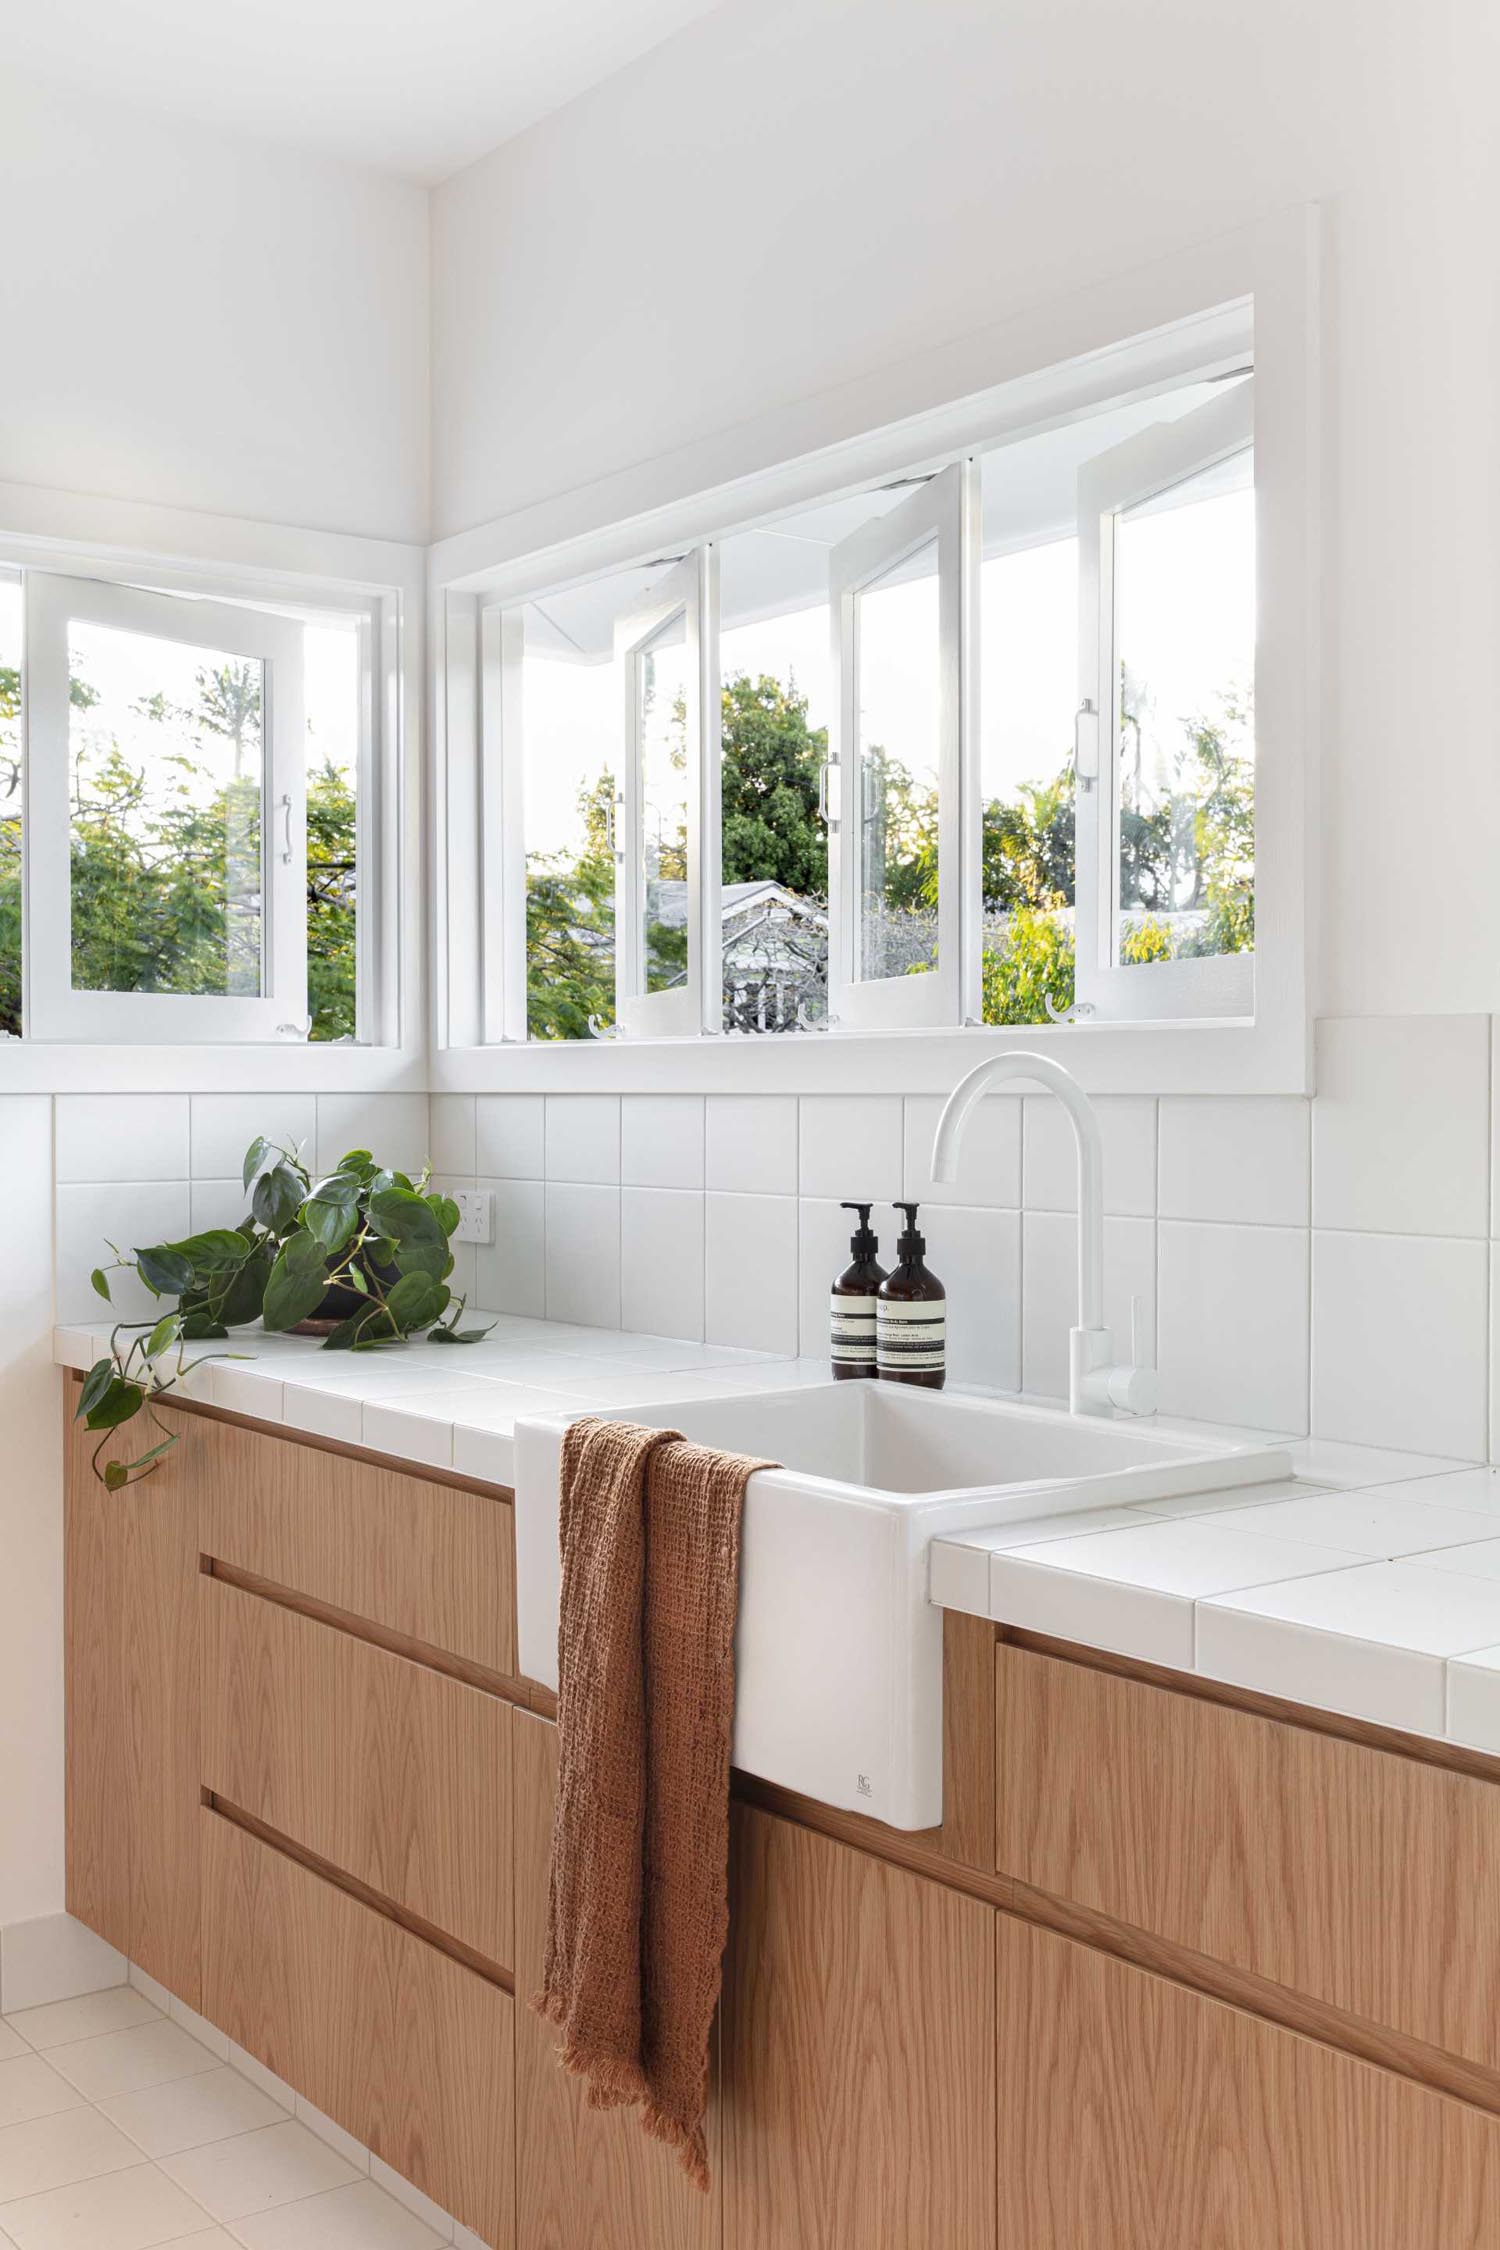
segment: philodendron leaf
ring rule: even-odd
[[[433,1192],[426,1195],[424,1199],[438,1221],[446,1237],[451,1238],[459,1226],[460,1214],[456,1202],[444,1194]]]
[[[265,1136],[257,1136],[246,1151],[243,1164],[242,1184],[248,1190],[265,1163],[271,1151]]]
[[[85,1416],[86,1427],[96,1431],[107,1431],[118,1427],[136,1414],[144,1402],[145,1392],[141,1384],[122,1378],[111,1370],[111,1378]]]
[[[356,1148],[340,1157],[335,1169],[340,1174],[351,1173],[364,1185],[375,1175],[378,1168],[370,1151]]]
[[[267,1278],[264,1294],[262,1316],[264,1326],[272,1332],[288,1329],[310,1316],[321,1302],[327,1288],[327,1264],[322,1246],[310,1232],[299,1229],[288,1237]]]
[[[96,1268],[91,1271],[91,1285],[96,1293],[107,1302],[111,1301],[110,1285],[103,1269]]]
[[[270,1245],[260,1245],[231,1278],[218,1303],[218,1319],[226,1326],[241,1326],[258,1319],[262,1311],[266,1283],[274,1261]]]
[[[221,1228],[202,1232],[166,1246],[172,1252],[187,1261],[195,1276],[220,1274],[232,1271],[250,1254],[253,1247],[250,1237],[234,1229]]]
[[[483,1340],[490,1332],[488,1327],[475,1327],[464,1329],[456,1329],[446,1326],[439,1326],[432,1329],[427,1339],[431,1343],[442,1345],[467,1345]]]
[[[394,1261],[403,1276],[424,1274],[440,1282],[453,1267],[446,1233],[426,1200],[413,1191],[394,1187],[369,1200],[370,1225],[395,1243]]]
[[[183,1333],[183,1320],[176,1314],[168,1314],[158,1321],[145,1341],[144,1352],[146,1359],[153,1360],[179,1340]]]
[[[405,1272],[390,1291],[386,1301],[386,1308],[391,1318],[404,1334],[428,1327],[440,1319],[448,1304],[450,1293],[443,1283],[420,1271]]]
[[[103,1395],[116,1372],[113,1359],[105,1358],[93,1364],[86,1376],[82,1386],[74,1418],[80,1420],[85,1419],[92,1408]]]
[[[103,1481],[107,1490],[117,1491],[123,1488],[129,1480],[129,1472],[126,1464],[117,1460],[111,1460],[104,1465],[103,1474]]]
[[[164,1244],[135,1250],[135,1262],[140,1278],[153,1293],[159,1296],[183,1296],[192,1286],[194,1276],[192,1265],[177,1246]]]
[[[322,1183],[301,1208],[301,1224],[316,1237],[330,1257],[335,1257],[353,1237],[359,1227],[358,1184],[345,1176]],[[347,1185],[353,1192],[347,1195],[340,1192]]]
[[[252,1200],[252,1215],[259,1225],[278,1235],[291,1225],[303,1200],[303,1184],[296,1173],[284,1163],[276,1163],[256,1180]]]
[[[198,1312],[182,1316],[182,1336],[184,1341],[193,1342],[227,1338],[230,1330],[225,1323],[214,1319],[206,1313]]]

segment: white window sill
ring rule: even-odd
[[[579,1092],[880,1093],[946,1093],[964,1072],[993,1053],[1030,1049],[1062,1062],[1093,1093],[1302,1095],[1312,1091],[1311,1057],[1306,1040],[1295,1028],[1262,1023],[1197,1021],[1184,1023],[1043,1025],[884,1032],[831,1031],[743,1038],[519,1043],[438,1050],[432,1061],[433,1091]]]

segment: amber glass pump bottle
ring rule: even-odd
[[[895,1207],[906,1215],[906,1227],[897,1240],[897,1265],[877,1292],[877,1361],[879,1379],[935,1389],[944,1387],[946,1369],[946,1294],[943,1284],[924,1265],[925,1239],[917,1229],[917,1204],[897,1203]]]
[[[859,1223],[851,1239],[852,1262],[832,1284],[830,1305],[832,1374],[836,1380],[876,1377],[877,1371],[876,1328],[877,1292],[887,1276],[877,1257],[878,1241],[870,1226],[871,1203],[845,1202],[842,1207],[857,1214]]]

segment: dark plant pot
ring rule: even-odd
[[[371,1301],[347,1286],[335,1285],[328,1288],[315,1313],[293,1326],[289,1333],[316,1336],[327,1336],[344,1321]],[[366,1268],[387,1291],[399,1277],[399,1268],[390,1266]]]

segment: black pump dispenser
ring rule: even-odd
[[[918,1204],[904,1201],[894,1206],[905,1215],[906,1225],[898,1240],[898,1265],[877,1293],[877,1370],[880,1378],[920,1387],[942,1389],[946,1370],[946,1318],[944,1285],[924,1266],[925,1240],[917,1225]]]
[[[877,1262],[878,1240],[870,1226],[871,1202],[847,1202],[842,1207],[858,1214],[859,1223],[851,1239],[852,1264],[834,1281],[830,1297],[832,1374],[836,1380],[874,1377],[877,1371],[876,1334],[877,1292],[886,1278],[885,1269]]]
[[[898,1238],[897,1249],[898,1260],[903,1264],[921,1260],[925,1254],[926,1245],[924,1236],[918,1231],[917,1224],[918,1203],[912,1202],[897,1202],[893,1207],[906,1215],[906,1226]]]

